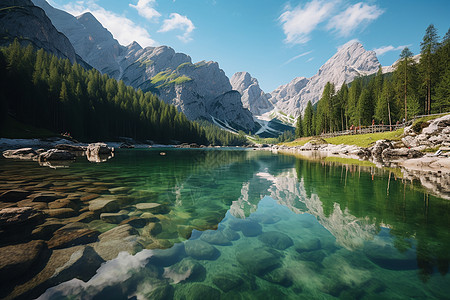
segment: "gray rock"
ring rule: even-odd
[[[288,248],[293,245],[293,242],[291,238],[287,235],[283,233],[275,231],[271,231],[269,232],[265,232],[258,236],[258,239],[265,244],[270,247],[272,247],[279,250],[284,250]]]
[[[385,149],[382,153],[382,157],[383,159],[387,159],[406,158],[419,158],[421,157],[425,154],[423,153],[413,149],[402,148],[400,149]]]
[[[241,100],[244,108],[247,108],[254,115],[261,115],[273,109],[273,104],[269,101],[270,95],[263,92],[259,86],[257,79],[252,77],[248,72],[237,72],[231,77],[230,82],[232,86],[233,90],[238,91],[241,95]]]
[[[32,2],[28,0],[4,0],[0,2],[0,8],[4,13],[0,14],[0,22],[2,26],[0,30],[0,34],[4,37],[0,42],[1,46],[8,44],[17,37],[22,45],[32,44],[37,49],[43,48],[47,52],[51,53],[61,58],[68,58],[72,63],[77,62],[85,66],[88,66],[82,59],[78,57],[73,47],[68,39],[54,27],[52,23],[45,13],[41,8],[34,6]],[[8,11],[3,11],[6,7]]]
[[[217,259],[220,255],[220,252],[213,246],[201,240],[190,240],[185,243],[185,250],[187,255],[199,260],[213,260]]]
[[[54,147],[54,148],[58,150],[63,150],[71,152],[85,152],[87,148],[88,147],[82,146],[80,146],[68,144],[59,144]]]
[[[312,78],[298,77],[289,83],[278,88],[272,92],[270,100],[278,110],[280,110],[287,114],[295,117],[304,111],[309,100],[314,105],[320,98],[327,82],[334,83],[337,89],[345,82],[349,83],[354,79],[363,75],[369,75],[377,72],[380,65],[374,51],[366,51],[359,42],[352,42],[341,47],[336,54],[327,61]]]
[[[40,154],[38,158],[39,162],[53,161],[57,161],[72,160],[76,158],[76,156],[72,153],[68,151],[64,150],[51,149],[41,154]]]
[[[255,221],[250,219],[235,219],[230,222],[230,228],[236,231],[242,231],[243,235],[247,237],[253,237],[258,235],[262,233],[262,226]]]
[[[168,208],[164,205],[157,203],[138,203],[135,205],[136,209],[141,210],[148,211],[152,213],[166,213],[168,212]]]
[[[376,141],[375,145],[368,149],[371,151],[373,157],[377,158],[381,158],[382,154],[382,152],[386,149],[392,149],[394,148],[392,144],[389,140],[380,140]]]
[[[39,154],[31,148],[19,148],[21,149],[11,150],[7,150],[3,151],[3,156],[6,158],[16,159],[35,160],[37,159]]]
[[[47,203],[52,202],[58,199],[62,198],[63,197],[59,195],[54,193],[40,193],[36,194],[31,197],[33,202],[45,202]]]
[[[153,250],[153,255],[149,259],[148,264],[157,266],[166,267],[175,264],[186,256],[185,247],[185,243],[176,243],[171,248],[167,249],[157,249]]]
[[[287,287],[291,286],[293,283],[293,276],[287,269],[279,268],[271,271],[265,274],[264,274],[263,278],[268,281],[282,286]]]

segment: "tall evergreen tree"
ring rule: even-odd
[[[422,82],[426,88],[426,106],[425,110],[428,114],[431,113],[431,105],[432,89],[435,82],[435,74],[436,60],[434,55],[437,49],[439,37],[438,38],[437,31],[432,23],[428,27],[421,43],[421,53],[420,62],[422,77]]]
[[[303,122],[301,114],[300,114],[297,119],[297,121],[295,133],[296,138],[298,138],[304,136],[303,126]]]
[[[313,122],[314,110],[311,101],[308,101],[308,103],[305,109],[304,114],[303,123],[304,135],[306,136],[310,136],[314,135],[313,130]]]
[[[402,90],[404,102],[404,117],[405,123],[407,120],[407,107],[408,85],[408,76],[409,68],[412,63],[412,58],[413,54],[409,49],[408,47],[405,47],[402,51],[400,55],[400,61],[397,66],[397,72],[398,74],[402,73]]]

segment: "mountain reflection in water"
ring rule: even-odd
[[[39,299],[58,299],[64,297],[94,298],[179,299],[217,299],[221,297],[233,299],[330,298],[446,298],[450,291],[450,280],[448,276],[450,236],[449,202],[427,194],[417,183],[406,182],[399,177],[398,171],[351,165],[308,161],[288,156],[248,151],[169,151],[167,156],[173,158],[156,165],[144,160],[145,154],[136,151],[124,161],[129,172],[147,178],[140,188],[144,194],[148,190],[158,194],[159,201],[171,207],[167,220],[161,220],[163,231],[155,237],[170,241],[173,246],[167,249],[142,250],[134,255],[124,252],[103,264],[88,282],[74,279],[47,290]],[[154,174],[150,176],[142,166],[153,169]],[[118,170],[126,166],[115,165]],[[123,179],[129,175],[121,173]]]

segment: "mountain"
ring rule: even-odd
[[[327,82],[334,83],[337,89],[345,82],[349,83],[359,76],[369,75],[377,72],[380,65],[374,51],[366,51],[359,42],[351,42],[341,47],[336,54],[332,57],[319,69],[318,73],[310,78],[298,77],[287,84],[279,87],[270,93],[271,97],[269,100],[274,104],[275,108],[289,115],[298,116],[305,108],[309,100],[314,104],[319,100]]]
[[[270,95],[265,93],[262,91],[256,78],[254,78],[247,72],[237,72],[231,77],[230,81],[232,88],[240,93],[242,97],[241,98],[244,107],[249,109],[252,114],[257,115],[261,115],[273,109],[273,104],[269,101]]]
[[[216,62],[201,62],[193,64],[191,58],[185,54],[175,52],[172,48],[165,46],[143,48],[135,42],[125,47],[119,44],[108,30],[102,26],[92,14],[88,13],[75,17],[63,11],[53,8],[44,0],[33,0],[35,4],[43,8],[57,29],[67,36],[78,54],[96,69],[113,77],[118,80],[122,80],[128,85],[155,93],[163,100],[168,103],[173,104],[191,120],[204,119],[212,121],[218,119],[238,130],[242,129],[246,131],[253,130],[259,126],[254,122],[251,112],[242,106],[242,101],[235,101],[239,95],[235,93],[231,93],[232,87],[228,78]],[[226,110],[233,110],[233,114],[228,114]]]
[[[0,36],[0,46],[9,45],[16,37],[22,45],[32,44],[37,49],[42,48],[48,52],[53,54],[61,58],[68,58],[72,63],[77,62],[88,68],[91,67],[83,61],[77,54],[71,43],[64,34],[60,33],[53,25],[51,21],[42,9],[33,5],[30,0],[2,0],[0,3]]]

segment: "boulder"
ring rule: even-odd
[[[0,194],[0,201],[3,202],[16,202],[20,201],[24,199],[31,194],[31,192],[23,190],[13,189],[15,190],[9,190]]]
[[[281,232],[275,231],[271,231],[269,232],[265,232],[261,234],[258,238],[259,240],[268,246],[279,250],[283,250],[288,248],[293,245],[293,240],[287,235]]]
[[[97,241],[97,237],[99,236],[100,232],[88,228],[86,224],[82,223],[71,223],[59,229],[55,232],[53,236],[48,242],[48,247],[51,249],[56,249],[72,247],[72,246],[91,243]]]
[[[143,246],[139,243],[138,238],[138,232],[134,228],[127,224],[115,227],[104,233],[99,236],[99,241],[94,248],[99,255],[105,260],[109,260],[113,259],[117,257],[119,253],[124,251],[129,253],[133,255],[142,250],[143,250]]]
[[[119,208],[120,208],[118,203],[117,200],[109,198],[103,197],[97,199],[89,201],[89,210],[95,213],[118,212]]]
[[[68,144],[59,144],[53,147],[58,150],[63,150],[71,152],[85,152],[87,149],[87,147],[83,146],[72,145]]]
[[[222,273],[223,274],[218,274],[213,277],[212,281],[218,288],[224,292],[228,292],[232,290],[237,290],[244,284],[244,280],[240,277],[234,274]]]
[[[110,148],[104,143],[91,143],[93,144],[89,144],[86,149],[86,154],[89,156],[108,155],[111,155],[114,150],[114,148]]]
[[[54,208],[56,209],[52,209],[44,210],[44,211],[49,217],[54,218],[62,218],[60,219],[69,218],[75,216],[77,213],[71,208]]]
[[[413,149],[402,148],[400,149],[385,149],[382,153],[382,158],[385,159],[408,158],[419,158],[425,155],[423,153]]]
[[[376,141],[375,145],[368,149],[370,150],[373,157],[377,158],[381,158],[381,157],[383,150],[388,149],[393,149],[393,147],[392,143],[388,140],[380,140]]]
[[[174,299],[181,299],[192,300],[196,299],[209,300],[216,300],[221,298],[220,291],[215,288],[211,287],[207,285],[198,283],[193,283],[195,284],[182,286],[175,291]]]
[[[40,240],[34,240],[27,243],[22,244],[12,245],[0,248],[0,279],[2,282],[11,280],[18,277],[23,275],[28,272],[32,264],[37,261],[41,256],[42,252],[47,251],[47,248],[44,241]]]
[[[202,240],[209,243],[209,244],[222,245],[231,245],[231,243],[229,239],[224,235],[222,231],[215,231],[210,230],[203,232],[203,233],[200,238]]]
[[[59,161],[72,160],[76,158],[76,156],[72,153],[68,151],[64,150],[63,150],[52,149],[40,154],[38,158],[39,162],[54,161]]]
[[[56,269],[52,276],[52,280],[59,282],[62,282],[70,280],[74,278],[78,278],[85,281],[89,280],[104,261],[95,251],[92,247],[88,246],[84,246],[72,253],[69,260],[63,265],[57,268]]]
[[[190,258],[185,258],[177,263],[169,267],[164,268],[163,277],[169,279],[171,283],[176,284],[183,281],[203,281],[206,275],[206,270],[201,264],[194,260]]]
[[[11,150],[7,150],[3,152],[3,156],[6,158],[19,159],[31,160],[35,160],[38,158],[39,154],[31,148],[19,148],[21,149]]]
[[[272,270],[276,268],[280,265],[280,257],[279,257],[263,248],[256,249],[250,249],[237,252],[236,257],[237,261],[249,272],[255,275],[261,276]]]
[[[153,255],[149,259],[148,263],[156,266],[165,267],[175,264],[186,256],[185,247],[185,243],[176,243],[171,248],[167,249],[157,249],[153,250]]]
[[[0,210],[0,228],[3,228],[12,226],[23,225],[40,221],[45,217],[41,212],[34,209],[30,207],[11,207],[9,208],[5,208]]]
[[[253,220],[247,219],[235,219],[231,221],[230,222],[230,228],[236,231],[242,231],[243,235],[247,237],[253,237],[258,235],[262,233],[262,228],[260,224]]]
[[[119,213],[101,213],[100,215],[100,219],[108,223],[117,224],[121,223],[123,221],[128,218],[128,215],[123,214]]]
[[[220,255],[220,252],[213,246],[201,240],[190,240],[185,243],[185,250],[187,255],[199,260],[213,260],[217,259]]]
[[[36,194],[31,197],[33,202],[46,202],[46,203],[55,201],[56,200],[62,198],[60,195],[53,193],[39,193],[37,194]]]
[[[305,239],[301,240],[299,243],[296,243],[296,251],[299,253],[305,252],[318,250],[322,248],[320,240],[317,238],[313,238],[309,239]]]
[[[164,205],[157,203],[137,203],[135,206],[137,210],[147,211],[150,212],[160,214],[168,213],[169,211],[168,207],[165,205]]]

